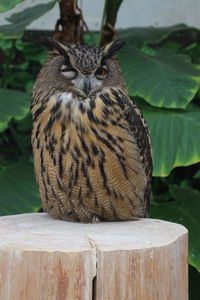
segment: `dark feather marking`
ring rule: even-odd
[[[40,140],[38,139],[37,141],[36,148],[39,149],[40,147]]]
[[[45,196],[47,203],[49,200],[47,190],[46,182],[45,181],[44,175],[45,174],[41,173],[43,184],[45,191]]]
[[[86,110],[82,102],[80,102],[79,107],[80,110],[82,114],[84,114]]]
[[[60,119],[62,115],[62,112],[60,111],[58,111],[55,115],[55,119],[57,120],[61,120]]]
[[[89,154],[89,149],[84,140],[79,134],[78,136],[80,140],[81,144],[81,145],[86,154]]]
[[[46,178],[47,176],[47,184],[50,185],[50,181],[48,173],[47,172]]]
[[[108,94],[106,93],[104,94],[100,94],[99,96],[105,105],[113,105],[114,103],[114,101],[110,99]]]
[[[89,151],[90,153],[89,149],[84,140],[80,135],[78,135],[83,149],[87,156],[86,164],[89,166],[91,163],[92,162],[91,157]]]
[[[97,139],[98,140],[99,140],[105,145],[113,152],[115,153],[116,152],[114,147],[112,146],[108,140],[100,136],[94,127],[91,127],[92,132],[93,132]]]
[[[52,142],[51,140],[49,143],[49,154],[51,157],[52,159],[54,157],[54,153],[55,147],[53,143]]]
[[[99,151],[95,144],[93,142],[91,145],[93,154],[96,155],[98,155]]]
[[[83,199],[81,193],[82,195],[82,189],[81,185],[79,191],[78,195],[79,205],[83,205],[81,206],[85,205],[83,203]]]
[[[65,123],[62,122],[61,125],[61,140],[63,140],[65,135],[66,127]]]
[[[57,101],[55,105],[54,103],[54,105],[51,109],[50,112],[52,113],[56,113],[59,109],[61,105],[62,102],[61,101]]]
[[[36,132],[35,135],[36,139],[37,139],[40,132],[41,123],[40,122],[37,126]]]
[[[69,151],[70,148],[71,138],[69,137],[66,147],[66,151]]]
[[[115,120],[112,120],[110,121],[113,126],[116,126],[121,128],[127,130],[126,127]]]
[[[48,122],[44,129],[44,133],[46,134],[47,132],[51,130],[52,127],[54,122],[55,122],[55,115],[50,117]]]
[[[121,152],[124,152],[124,149],[118,144],[116,139],[108,132],[103,129],[100,129],[101,132],[105,134],[108,139],[115,145],[118,147]]]
[[[44,189],[45,189],[45,193],[46,201],[48,202],[49,199],[48,198],[47,188],[44,176],[45,169],[43,155],[43,148],[41,148],[40,156],[41,164],[41,175],[43,183]]]
[[[94,100],[90,100],[89,104],[92,111],[94,108],[95,110],[96,104]]]
[[[103,184],[104,188],[108,188],[109,189],[107,185],[107,177],[104,166],[104,162],[100,160],[99,161],[99,168],[100,172],[103,182]]]
[[[117,92],[113,89],[111,89],[111,91],[117,101],[117,103],[123,110],[125,107],[125,103],[124,100],[123,102],[124,98],[123,96],[118,94],[118,92]]]
[[[99,205],[97,195],[95,193],[94,201],[95,199],[95,205],[98,209]]]
[[[42,105],[35,111],[35,112],[33,116],[33,117],[32,121],[35,122],[39,116],[46,108],[46,104]]]
[[[108,124],[103,120],[101,120],[97,119],[98,123],[105,127],[108,127]]]
[[[125,178],[128,179],[128,176],[126,166],[124,162],[125,158],[117,153],[116,155],[118,159],[119,162],[124,174]]]
[[[59,179],[57,177],[57,184],[60,189],[60,190],[65,191],[65,190],[61,184],[60,183]]]
[[[75,174],[74,179],[74,185],[76,185],[79,177],[79,166],[80,165],[76,164]]]
[[[65,154],[65,150],[63,144],[61,144],[60,152],[61,154]]]
[[[124,139],[120,138],[122,137],[117,136],[117,140],[118,139],[120,143],[123,143]]]
[[[80,157],[81,155],[81,153],[77,145],[74,146],[74,150],[75,152],[77,157]]]
[[[59,210],[61,216],[64,217],[63,213],[60,206],[64,207],[63,206],[63,203],[62,202],[58,196],[55,192],[53,186],[51,186],[51,190],[54,197],[57,201],[57,206]]]
[[[103,113],[106,119],[107,117],[108,119],[109,115],[113,114],[108,108],[104,106],[102,110]]]
[[[82,172],[86,180],[86,184],[90,192],[93,192],[93,188],[89,178],[88,172],[86,167],[84,163],[85,162],[82,162],[81,169]]]
[[[40,153],[41,167],[41,172],[44,173],[45,171],[44,161],[43,152],[44,152],[42,147]]]
[[[92,111],[91,110],[87,110],[87,114],[90,121],[96,123],[96,118],[94,116]]]
[[[63,167],[63,157],[61,153],[59,153],[59,159],[58,163],[59,167],[59,175],[62,179],[63,177],[63,170],[64,172]]]
[[[99,167],[100,173],[102,177],[104,186],[105,186],[107,182],[107,177],[104,169],[104,165],[100,160],[99,163]]]
[[[69,172],[70,176],[68,184],[68,194],[70,198],[72,193],[72,189],[74,178],[74,174],[73,170],[74,166],[74,163],[72,162],[70,167],[70,171]]]
[[[116,199],[118,199],[118,195],[116,191],[114,190],[112,190],[112,193]]]

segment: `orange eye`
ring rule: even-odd
[[[106,66],[102,66],[98,68],[95,75],[96,75],[97,79],[100,79],[101,80],[105,78],[107,74],[107,67]]]

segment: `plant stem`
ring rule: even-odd
[[[106,10],[107,4],[107,0],[105,0],[104,5],[103,14],[101,24],[99,35],[97,43],[97,46],[100,46],[100,43],[102,39],[104,24],[105,26],[104,22],[105,24]]]

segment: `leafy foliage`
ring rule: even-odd
[[[199,218],[200,204],[200,192],[189,187],[182,187],[175,185],[170,185],[169,190],[171,197],[175,200],[169,202],[156,204],[152,208],[151,217],[157,217],[158,215],[163,219],[174,222],[177,222],[185,226],[189,231],[189,263],[197,268],[198,271],[200,271],[200,242],[199,238],[200,226]]]
[[[51,9],[52,9],[55,4],[55,0],[52,1],[44,4],[39,4],[33,7],[30,7],[21,12],[13,14],[8,18],[7,19],[11,24],[0,26],[0,37],[3,38],[18,38],[22,36],[27,26],[33,22],[35,20],[43,15]]]
[[[156,43],[156,44],[160,42],[164,41],[168,38],[174,35],[179,36],[183,33],[184,35],[193,32],[198,32],[197,28],[190,27],[184,24],[178,24],[173,26],[165,27],[152,27],[154,26],[146,27],[136,27],[124,29],[119,31],[121,40],[124,40],[141,49],[144,45]]]
[[[1,13],[9,10],[13,8],[19,3],[25,1],[23,0],[2,0],[0,3],[0,11]]]
[[[27,114],[29,110],[30,102],[30,96],[26,93],[12,90],[4,89],[0,89],[0,132],[6,129],[11,118],[14,118],[15,120],[19,120],[24,118]]]
[[[200,82],[200,66],[192,65],[188,60],[188,58],[170,51],[162,50],[157,51],[156,55],[152,56],[147,54],[136,48],[130,46],[125,48],[119,53],[119,58],[127,85],[130,96],[139,96],[144,99],[150,104],[154,106],[170,108],[186,108],[189,102],[193,99],[199,88]]]
[[[196,163],[200,161],[200,153],[198,149],[200,149],[200,139],[196,138],[200,127],[200,108],[194,104],[189,106],[187,110],[163,109],[150,106],[140,101],[137,102],[143,113],[147,122],[150,131],[153,150],[154,164],[153,175],[163,177],[168,176],[171,170],[179,166],[187,166]]]
[[[34,212],[38,211],[41,206],[38,193],[38,189],[35,182],[33,170],[33,165],[28,158],[21,158],[19,161],[5,167],[0,170],[0,215],[5,215],[29,212]]]

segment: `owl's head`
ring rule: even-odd
[[[37,81],[39,81],[41,87],[50,87],[60,91],[69,91],[84,97],[87,97],[99,91],[105,87],[115,86],[123,87],[124,83],[117,61],[113,58],[117,50],[119,50],[123,43],[118,40],[114,41],[105,47],[94,47],[86,45],[74,44],[68,44],[64,45],[50,38],[45,38],[45,44],[53,51],[49,58],[43,67]]]

